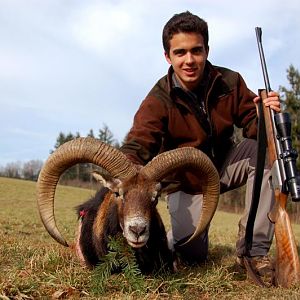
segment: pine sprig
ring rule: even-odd
[[[105,286],[113,271],[114,270],[119,267],[118,256],[116,252],[109,252],[104,256],[101,261],[96,267],[93,272],[92,277],[92,288],[95,294],[102,294],[105,290]]]
[[[145,290],[145,280],[138,265],[132,249],[130,248],[129,247],[128,251],[124,251],[120,256],[120,263],[125,279],[127,280],[129,284],[130,292],[133,291],[137,291],[141,292]]]
[[[111,237],[108,243],[108,247],[109,251],[106,255],[102,257],[101,261],[94,270],[92,276],[92,289],[94,293],[98,295],[104,293],[109,280],[112,274],[117,271],[121,273],[125,279],[125,286],[121,289],[124,290],[125,289],[130,292],[134,291],[138,293],[144,292],[146,288],[145,285],[145,279],[139,268],[133,249],[129,246],[121,235],[114,236],[116,237]]]

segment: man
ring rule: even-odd
[[[187,11],[173,16],[166,24],[163,30],[163,45],[167,62],[171,65],[167,75],[160,79],[155,85],[142,103],[135,116],[133,125],[121,150],[135,163],[144,165],[160,152],[184,146],[192,146],[205,152],[212,160],[219,172],[221,183],[221,193],[246,184],[246,206],[245,213],[239,223],[239,238],[236,245],[238,258],[243,254],[245,229],[251,199],[256,157],[257,110],[256,105],[260,98],[248,89],[240,74],[226,68],[214,66],[207,60],[209,52],[207,22]],[[208,251],[208,229],[200,236],[184,246],[177,246],[188,239],[194,231],[201,209],[202,198],[199,180],[187,173],[178,177],[176,173],[170,180],[167,199],[171,220],[172,229],[168,234],[170,247],[178,251],[183,259],[191,263],[200,262],[206,259]],[[250,254],[264,264],[272,241],[273,233],[273,227],[266,216],[273,204],[273,194],[268,184],[269,171],[266,167],[262,184],[262,193],[264,197],[259,206],[254,231],[253,247]],[[271,92],[265,100],[264,104],[279,112],[280,108],[279,99],[277,93]],[[236,146],[233,142],[234,125],[243,129],[243,134],[246,139]]]

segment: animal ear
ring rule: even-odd
[[[160,191],[161,191],[163,186],[162,185],[161,183],[157,183],[155,187],[155,191],[158,193],[160,193]]]
[[[94,171],[93,170],[92,175],[96,181],[99,181],[103,186],[108,188],[109,189],[114,192],[119,192],[120,187],[122,182],[120,181],[122,180],[112,177],[110,174],[106,173],[100,173],[96,171]]]
[[[154,191],[152,197],[152,201],[156,201],[158,197],[159,197],[161,193],[162,187],[161,183],[157,183],[155,186]]]

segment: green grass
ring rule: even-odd
[[[133,288],[133,283],[127,280],[125,274],[115,274],[110,277],[102,295],[95,288],[95,273],[81,266],[74,254],[72,248],[66,248],[58,244],[46,233],[37,213],[35,183],[33,182],[4,178],[0,178],[0,202],[1,206],[0,215],[0,299],[64,299],[187,299],[300,299],[300,286],[289,289],[275,288],[263,289],[251,284],[243,273],[235,267],[235,244],[239,215],[217,211],[212,223],[210,231],[210,254],[208,262],[204,265],[194,268],[183,266],[177,274],[159,274],[142,277],[143,283],[141,288]],[[75,216],[74,207],[93,194],[92,190],[59,186],[57,192],[55,205],[56,217],[60,230],[70,243],[73,239],[77,221]],[[167,228],[170,226],[165,202],[159,202],[159,209]],[[299,242],[300,232],[300,225],[293,225],[295,235]]]

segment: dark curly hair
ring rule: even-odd
[[[183,32],[184,33],[197,33],[202,35],[204,41],[205,49],[208,50],[208,26],[206,21],[188,11],[182,13],[176,14],[167,22],[163,29],[162,38],[163,46],[166,53],[169,54],[170,48],[170,41],[175,34]]]

